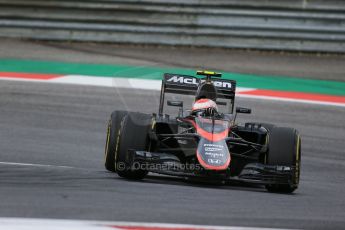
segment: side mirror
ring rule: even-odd
[[[183,107],[183,101],[174,101],[168,100],[167,103],[168,106]]]
[[[168,106],[172,106],[179,107],[179,112],[178,116],[181,117],[183,117],[184,116],[183,111],[183,101],[174,101],[168,100],[167,103]]]
[[[216,101],[217,106],[218,105],[225,106],[228,104],[226,102]]]
[[[236,107],[236,113],[251,114],[251,109],[249,108],[240,107]]]

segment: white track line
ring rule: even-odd
[[[0,226],[1,230],[66,230],[108,230],[112,229],[114,230],[119,229],[123,230],[136,228],[136,230],[145,229],[145,230],[158,228],[170,230],[175,229],[185,229],[192,230],[196,229],[225,230],[278,230],[278,228],[270,228],[248,227],[224,226],[193,225],[173,224],[151,223],[120,222],[93,221],[71,220],[43,219],[19,218],[0,218]]]
[[[151,90],[161,90],[161,80],[136,79],[134,78],[122,78],[100,77],[91,76],[77,75],[67,75],[65,76],[54,79],[48,81],[54,83],[70,84],[99,86],[108,87],[131,88]]]
[[[111,87],[116,88],[141,89],[148,90],[161,90],[161,80],[154,80],[133,78],[109,77],[101,77],[82,75],[65,75],[63,76],[47,80],[26,79],[6,77],[4,76],[0,77],[0,80],[21,81],[30,82],[43,82],[47,83],[68,84],[80,85],[95,86]],[[345,107],[345,103],[338,103],[322,101],[318,101],[298,99],[293,99],[277,97],[270,96],[250,95],[241,94],[242,92],[251,91],[255,90],[255,88],[250,88],[236,87],[236,96],[244,98],[249,98],[267,100],[272,100],[286,102],[295,102],[300,103],[321,105],[336,106]]]
[[[124,78],[118,77],[114,78],[108,77],[100,77],[80,75],[67,75],[65,76],[54,79],[47,81],[54,83],[74,84],[83,85],[89,85],[109,87],[129,88],[140,89],[152,90],[156,90],[161,91],[161,86],[162,80],[137,79],[139,78]],[[237,87],[236,90],[237,92],[250,91],[255,90],[255,88],[247,88]]]
[[[68,75],[63,77],[51,80],[49,82],[60,83],[74,84],[89,85],[101,86],[110,87],[114,87],[135,89],[156,90],[161,90],[161,80],[152,80],[132,78],[110,78],[89,76],[77,75]],[[294,102],[311,104],[336,106],[345,107],[345,104],[341,103],[335,103],[329,102],[317,101],[298,99],[293,99],[277,97],[270,96],[250,95],[240,94],[251,91],[256,90],[255,88],[251,88],[237,87],[236,90],[236,97],[259,99],[268,100],[272,100],[286,102]]]
[[[132,78],[124,78],[118,77],[114,78],[110,77],[100,77],[84,75],[66,75],[63,76],[47,80],[34,79],[14,78],[2,76],[0,80],[16,81],[33,82],[38,82],[54,83],[63,84],[84,85],[110,87],[142,89],[150,90],[154,90],[161,91],[161,86],[162,80],[155,80]],[[251,91],[256,89],[254,88],[249,88],[237,87],[235,92]]]
[[[71,169],[76,169],[75,167],[67,166],[52,165],[40,164],[25,163],[11,162],[0,162],[0,165],[7,165],[22,166],[39,167],[49,167]]]
[[[330,102],[316,101],[311,100],[295,99],[284,98],[278,97],[269,96],[251,95],[239,94],[241,93],[235,95],[238,97],[245,98],[257,99],[270,100],[286,102],[292,102],[308,104],[325,105],[337,106],[341,107],[345,107],[345,104],[341,103]]]

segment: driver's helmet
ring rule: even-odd
[[[217,113],[218,113],[218,108],[216,102],[212,100],[205,98],[201,99],[200,99],[194,102],[191,113],[192,115],[205,116],[211,116]]]

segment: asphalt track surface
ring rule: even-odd
[[[343,229],[345,222],[345,158],[344,141],[345,133],[344,108],[340,107],[314,105],[251,99],[237,99],[237,105],[253,107],[253,115],[242,115],[240,120],[269,122],[297,128],[302,136],[302,171],[300,188],[293,195],[273,194],[260,187],[223,186],[191,183],[176,178],[152,175],[140,182],[128,181],[106,171],[103,166],[103,159],[107,119],[111,112],[116,109],[148,112],[157,111],[158,103],[158,91],[118,89],[112,88],[4,81],[0,81],[0,162],[28,163],[34,165],[0,163],[0,217],[20,217],[152,222],[212,225],[327,229]]]

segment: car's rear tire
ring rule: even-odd
[[[146,151],[148,148],[148,133],[151,126],[151,116],[147,114],[137,113],[128,113],[121,122],[121,126],[117,138],[117,149],[115,158],[116,162],[116,166],[118,175],[124,178],[138,180],[142,179],[146,176],[148,172],[144,169],[133,169],[127,161],[129,152],[127,151],[131,149],[139,151]]]
[[[291,182],[288,184],[278,184],[266,185],[266,189],[271,192],[284,193],[292,193],[298,187],[300,174],[301,148],[301,140],[297,130],[292,128],[280,127],[273,127],[270,131],[268,150],[268,153],[266,157],[266,164],[271,165],[275,165],[295,167],[295,173],[291,179]]]
[[[108,171],[115,172],[116,172],[115,163],[116,142],[117,135],[121,124],[122,119],[129,113],[126,111],[114,111],[111,115],[111,116],[108,123],[107,134],[105,149],[105,155],[104,157],[105,167]]]

